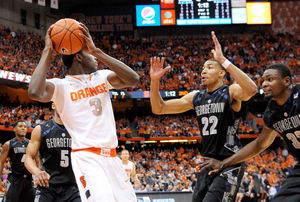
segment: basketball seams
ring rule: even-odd
[[[62,53],[62,51],[65,55],[65,51],[59,49],[65,48],[69,51],[66,52],[73,54],[73,50],[77,52],[78,47],[80,44],[82,48],[84,44],[82,37],[81,40],[79,35],[78,37],[78,33],[83,32],[78,28],[77,28],[79,25],[77,21],[74,21],[66,19],[62,19],[62,22],[55,24],[54,25],[57,30],[57,33],[56,33],[51,36],[51,34],[50,33],[51,38],[55,43],[57,48],[55,48],[58,52]],[[77,24],[77,27],[72,28],[72,27]],[[73,45],[72,43],[73,40]]]

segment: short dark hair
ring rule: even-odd
[[[13,128],[14,128],[19,124],[17,123],[22,122],[26,123],[25,120],[18,120],[13,124]]]
[[[76,54],[82,54],[82,50],[80,50],[80,51],[74,54],[70,55],[62,55],[62,59],[64,64],[67,68],[69,70],[71,67],[73,63],[73,58],[74,58]]]
[[[282,63],[277,63],[273,64],[267,67],[266,70],[270,69],[274,69],[278,71],[282,77],[282,78],[289,77],[290,77],[291,84],[293,83],[292,78],[292,74],[290,68],[286,65]]]
[[[226,72],[226,70],[219,61],[218,62],[215,58],[211,58],[211,59],[206,60],[209,61],[213,61],[218,63],[218,64],[221,68],[223,70]]]

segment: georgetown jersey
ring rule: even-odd
[[[212,93],[209,93],[205,90],[200,90],[200,92],[196,93],[193,99],[193,102],[196,114],[199,127],[202,137],[202,155],[206,157],[212,157],[217,159],[222,160],[232,155],[238,151],[241,147],[240,140],[237,134],[239,126],[240,117],[240,113],[234,112],[231,106],[229,91],[229,86],[224,85]]]
[[[76,184],[71,164],[70,154],[71,150],[71,138],[68,132],[63,125],[59,125],[52,119],[42,124],[41,125],[41,145],[39,150],[41,155],[43,165],[45,168],[45,170],[51,177],[49,181],[50,184]]]
[[[29,171],[26,168],[24,164],[26,152],[27,147],[29,143],[29,139],[25,138],[26,139],[22,142],[15,137],[14,139],[9,140],[10,146],[8,156],[10,158],[11,166],[11,173],[17,175],[31,175]]]
[[[299,96],[300,88],[300,84],[296,84],[292,89],[292,92],[285,104],[281,106],[278,105],[276,101],[272,100],[269,102],[267,107],[264,113],[263,119],[266,126],[274,130],[280,134],[284,139],[287,145],[289,151],[299,162],[300,156],[300,94]]]

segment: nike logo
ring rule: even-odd
[[[63,54],[66,54],[66,50],[67,51],[69,50],[63,47],[61,50]]]
[[[75,83],[70,83],[70,86],[77,84]]]
[[[127,182],[130,180],[128,179],[126,180],[124,181]]]

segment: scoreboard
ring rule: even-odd
[[[217,0],[219,1],[213,0],[178,0],[175,8],[176,10],[176,17],[177,25],[190,25],[213,24],[232,24],[231,12],[231,8],[229,0]]]
[[[136,5],[136,27],[151,26],[168,26],[200,25],[211,25],[234,24],[271,24],[271,6],[270,2],[246,2],[246,0],[160,0],[160,4],[142,5]]]

